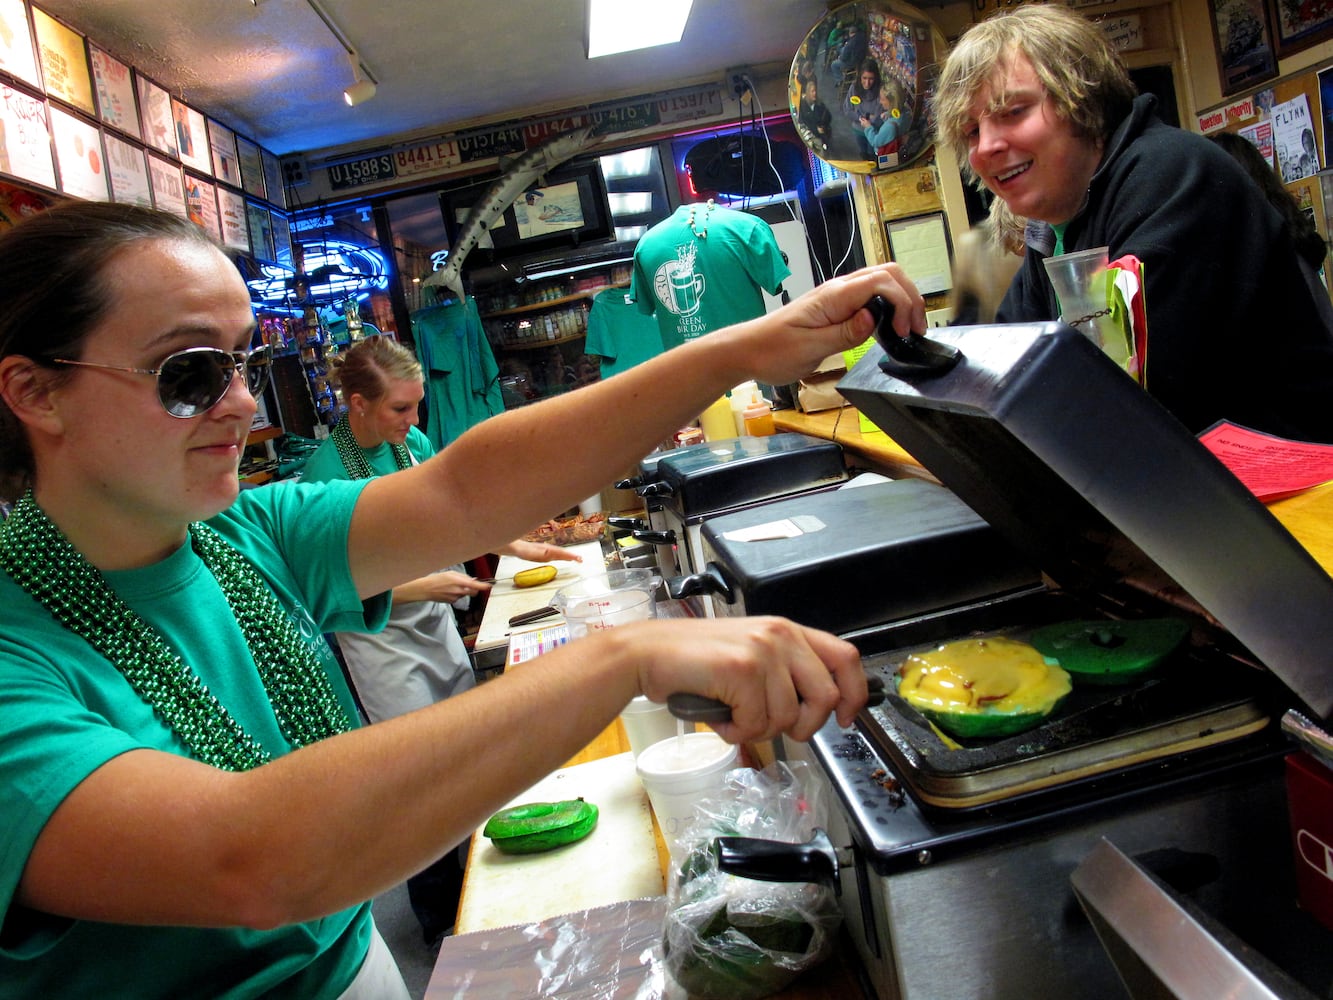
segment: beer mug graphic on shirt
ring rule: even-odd
[[[670,311],[678,315],[691,315],[699,310],[705,285],[704,276],[696,272],[684,262],[677,261],[669,263],[666,269],[666,295],[658,295]]]

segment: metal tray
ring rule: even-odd
[[[1219,648],[1208,631],[1192,635],[1183,648],[1150,673],[1126,685],[1079,685],[1047,720],[1025,732],[994,739],[958,739],[945,736],[904,700],[891,693],[880,706],[866,710],[859,719],[863,732],[922,804],[954,810],[1008,802],[1162,759],[1238,740],[1272,726],[1271,697],[1278,685],[1271,677]],[[985,602],[963,610],[930,615],[855,636],[867,670],[883,678],[886,691],[894,691],[896,670],[909,654],[942,642],[974,635],[1002,635],[1025,641],[1034,629],[1053,622],[1108,616],[1066,594],[1050,591]]]

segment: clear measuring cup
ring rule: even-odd
[[[586,577],[557,591],[551,602],[563,615],[569,627],[571,638],[576,638],[593,631],[619,626],[627,623],[656,617],[656,591],[662,579],[649,569],[611,570],[604,574]]]

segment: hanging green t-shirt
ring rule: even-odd
[[[729,325],[757,317],[765,312],[764,292],[777,295],[783,281],[791,274],[769,223],[747,212],[701,204],[680,206],[671,216],[649,229],[636,245],[630,295],[643,313],[656,315],[664,349],[668,349]]]
[[[600,373],[603,378],[607,378],[662,353],[663,345],[657,324],[651,317],[644,315],[623,288],[608,288],[598,293],[594,299],[587,319],[585,352],[601,358]]]
[[[67,795],[93,771],[120,753],[145,748],[186,756],[184,746],[116,669],[0,571],[0,607],[4,607],[5,625],[0,637],[0,815],[5,816],[5,835],[0,840],[0,908],[5,933],[0,941],[0,991],[8,998],[93,997],[144,1000],[203,997],[239,1000],[252,997],[333,1000],[347,987],[365,957],[372,928],[368,902],[315,921],[268,930],[133,926],[55,918],[17,907],[13,895],[40,830]],[[258,569],[317,653],[353,726],[357,717],[354,701],[322,635],[331,630],[381,628],[389,608],[387,595],[362,602],[350,577],[346,540],[352,510],[365,481],[313,485],[282,483],[242,492],[233,506],[209,522]],[[140,569],[105,573],[107,581],[134,611],[154,625],[240,724],[276,757],[289,751],[243,638],[213,576],[187,543],[160,563]]]

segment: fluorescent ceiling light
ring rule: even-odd
[[[588,58],[679,42],[692,5],[693,0],[589,0],[588,15]]]
[[[612,192],[608,196],[613,217],[618,216],[638,214],[650,211],[652,204],[652,192]]]
[[[646,176],[652,172],[652,158],[655,152],[654,147],[640,147],[640,148],[600,157],[604,179],[613,179]]]

